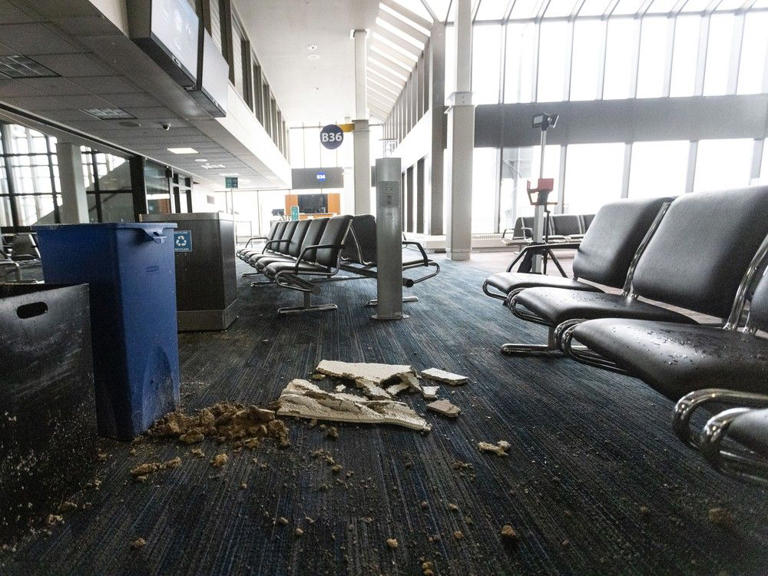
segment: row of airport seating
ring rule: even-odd
[[[311,294],[320,292],[316,280],[328,280],[341,270],[353,274],[355,278],[363,277],[376,278],[378,271],[375,217],[368,215],[361,215],[294,221],[274,222],[267,237],[255,237],[248,240],[245,246],[237,251],[236,256],[256,270],[253,274],[264,276],[264,280],[251,283],[253,287],[275,285],[302,292],[305,298],[302,306],[278,308],[278,313],[283,314],[313,310],[332,310],[338,307],[334,304],[311,304]],[[408,287],[433,277],[439,272],[439,266],[429,258],[421,245],[417,242],[402,240],[402,268],[404,272],[421,268],[425,269],[421,275],[403,275],[403,286]],[[259,248],[254,245],[257,239],[265,243]],[[350,279],[349,275],[336,280]]]
[[[504,344],[502,353],[564,355],[583,363],[637,377],[675,402],[674,431],[688,445],[699,449],[720,471],[768,483],[768,410],[758,409],[768,407],[768,340],[759,333],[768,331],[768,224],[768,186],[727,191],[691,194],[678,197],[623,201],[607,205],[598,212],[577,251],[573,263],[574,278],[526,274],[510,270],[487,277],[483,289],[487,295],[500,299],[517,318],[548,327],[548,340],[545,345]],[[692,414],[703,408],[716,414],[701,431],[691,429]],[[721,319],[713,325],[706,318]],[[724,405],[737,407],[721,412]]]
[[[582,239],[590,227],[595,215],[591,214],[580,215],[570,214],[551,214],[548,220],[549,242],[576,242]],[[511,246],[524,246],[533,242],[534,217],[517,217],[513,228],[506,228],[502,234],[502,242]]]

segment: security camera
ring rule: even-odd
[[[162,127],[164,131],[169,131],[171,127],[171,124],[169,123],[164,123],[163,122]]]

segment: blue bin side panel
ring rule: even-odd
[[[131,397],[130,401],[131,419],[134,435],[143,432],[158,418],[177,407],[179,402],[179,373],[174,252],[173,247],[173,229],[163,229],[161,242],[152,241],[146,234],[133,230],[121,230],[118,234],[119,265],[121,278],[123,323],[126,335],[125,344],[128,378],[131,383]]]
[[[172,244],[172,227],[154,224],[139,225],[77,225],[38,230],[45,282],[68,283],[85,282],[90,284],[94,363],[99,431],[103,435],[126,440],[134,437],[147,429],[154,420],[177,406],[179,395],[178,344],[176,330],[175,273]]]

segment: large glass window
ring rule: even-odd
[[[664,96],[665,81],[667,70],[667,59],[670,37],[670,20],[665,17],[647,17],[642,20],[638,75],[637,98],[655,98]]]
[[[620,198],[624,171],[624,155],[625,145],[621,143],[572,144],[567,147],[565,184],[564,189],[564,213],[595,213],[602,205]]]
[[[473,30],[472,81],[473,103],[478,104],[495,104],[499,103],[501,61],[501,41],[502,27],[498,25],[476,25]]]
[[[537,26],[532,23],[509,23],[507,27],[506,62],[505,79],[505,92],[504,99],[505,103],[532,102],[533,88],[535,75],[537,44]]]
[[[744,30],[742,39],[741,56],[738,81],[738,94],[751,94],[764,92],[766,77],[766,58],[768,51],[768,12],[748,13],[745,17]]]
[[[517,217],[534,215],[534,208],[530,203],[527,191],[527,181],[536,182],[539,176],[540,168],[540,147],[527,147],[523,148],[504,148],[502,154],[500,212],[500,229],[511,228]],[[559,173],[561,146],[550,145],[546,147],[544,173],[545,177],[555,178],[555,188],[558,188],[557,177]],[[550,194],[550,200],[556,200],[556,191]]]
[[[497,162],[498,150],[494,148],[475,148],[473,155],[472,217],[472,233],[487,233],[494,232],[495,218],[495,201],[497,190],[498,166]]]
[[[669,195],[676,196],[685,192],[685,187],[690,143],[686,141],[666,141],[662,142],[637,142],[632,145],[629,188],[629,198],[655,197]]]
[[[701,20],[701,16],[678,16],[675,23],[670,95],[674,97],[684,97],[694,95],[696,78]]]
[[[605,73],[603,98],[608,99],[620,99],[633,97],[635,63],[637,56],[637,29],[640,22],[632,18],[613,18],[608,21]]]
[[[725,140],[703,140],[698,143],[694,184],[694,191],[726,189],[749,185],[753,148],[753,139],[727,139]]]
[[[721,95],[727,93],[733,40],[734,22],[735,16],[731,14],[716,14],[710,17],[709,33],[706,58],[706,66],[704,82],[704,95]]]
[[[603,53],[605,41],[605,22],[601,20],[590,19],[581,21],[577,19],[574,24],[574,30],[570,95],[570,100],[592,100],[600,97],[600,90],[601,72],[603,64]]]
[[[758,182],[762,184],[768,184],[768,139],[763,142],[761,170]]]
[[[561,101],[565,99],[565,82],[570,61],[570,23],[566,21],[558,21],[550,22],[546,21],[540,25],[537,100],[542,102]]]

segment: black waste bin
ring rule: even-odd
[[[58,504],[92,479],[95,466],[97,431],[92,362],[88,286],[62,286],[35,284],[0,284],[0,361],[2,373],[0,382],[0,543],[9,543],[21,536],[27,526],[55,511]]]

